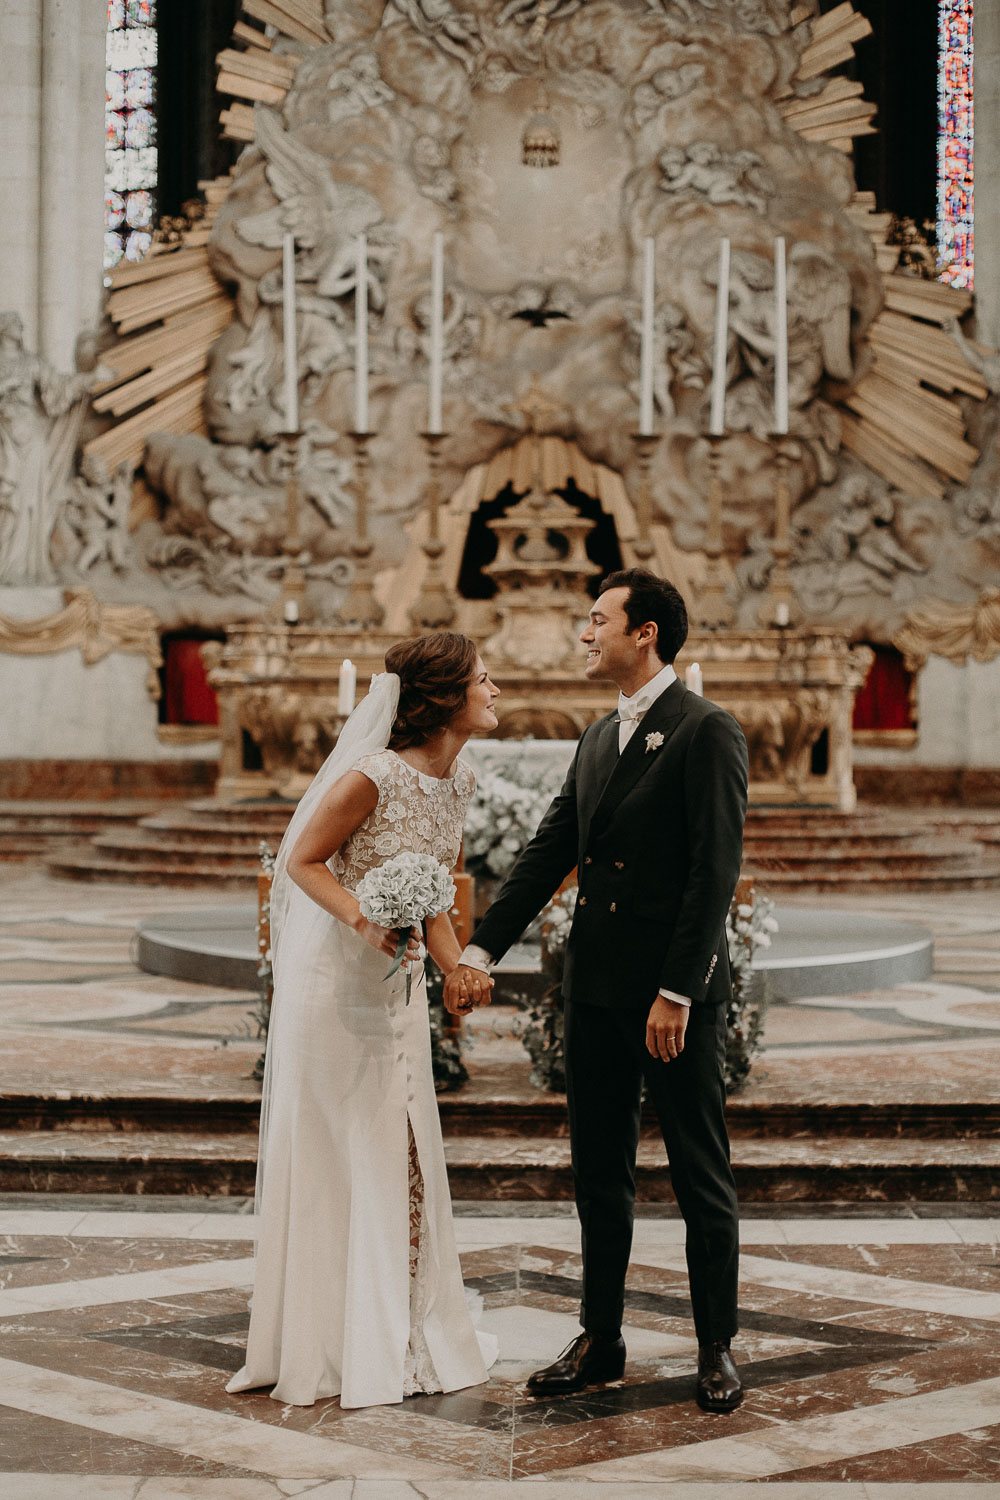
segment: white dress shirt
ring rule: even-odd
[[[631,696],[620,693],[618,704],[618,746],[620,755],[634,733],[644,715],[656,700],[677,679],[673,665],[668,663]],[[462,952],[459,962],[489,973],[494,961],[491,955],[476,944],[468,944]],[[658,993],[665,998],[688,1007],[691,1003],[690,999],[677,993],[661,988]]]

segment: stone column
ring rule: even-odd
[[[3,275],[0,309],[17,311],[23,320],[26,346],[34,351],[38,344],[38,189],[40,162],[39,124],[41,104],[41,30],[38,0],[5,0],[0,7],[0,130],[4,148],[0,155],[0,265]]]
[[[97,328],[103,297],[103,248],[104,92],[106,7],[97,0],[4,0],[0,8],[0,128],[5,146],[0,156],[0,263],[3,269],[0,309],[18,311],[24,324],[26,346],[63,371],[73,371],[78,334]]]
[[[975,236],[974,265],[976,326],[978,338],[995,347],[1000,347],[1000,3],[996,0],[980,0],[974,11],[974,190]]]

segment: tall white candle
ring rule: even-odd
[[[720,240],[719,254],[713,368],[711,395],[710,434],[720,437],[724,431],[727,365],[729,289],[730,273],[730,242],[727,237]]]
[[[357,678],[357,670],[350,659],[344,659],[341,664],[338,681],[338,694],[337,711],[340,716],[347,716],[351,714],[355,705]]]
[[[429,393],[428,432],[433,433],[442,433],[443,351],[444,279],[443,270],[443,236],[439,231],[433,235],[432,254]]]
[[[688,665],[685,674],[685,684],[688,689],[699,696],[703,696],[703,675],[699,662],[693,662]]]
[[[653,433],[654,316],[655,291],[654,276],[654,241],[651,236],[644,239],[640,366],[640,390],[639,433],[647,437]]]
[[[365,235],[360,235],[357,240],[356,253],[355,334],[355,404],[354,431],[365,434],[368,430],[368,298],[367,275],[367,244]]]
[[[775,433],[786,434],[789,430],[788,365],[786,255],[786,243],[783,236],[775,239],[774,254],[775,306],[775,372],[774,413]]]
[[[298,391],[295,289],[295,247],[293,234],[286,233],[283,240],[282,277],[285,429],[289,432],[296,432],[298,428]]]

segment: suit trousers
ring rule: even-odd
[[[645,1078],[666,1147],[673,1189],[686,1225],[686,1253],[695,1330],[700,1345],[730,1338],[737,1330],[739,1235],[738,1208],[724,1114],[725,1006],[693,1006],[681,1055],[668,1063],[651,1057],[645,1047],[647,1013],[565,1002],[565,1056],[574,1184],[581,1229],[583,1268],[582,1326],[589,1332],[615,1334],[623,1321],[625,1280],[631,1249],[642,1082]]]

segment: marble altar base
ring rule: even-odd
[[[680,673],[695,659],[702,665],[706,694],[734,714],[744,728],[750,752],[752,802],[765,805],[803,805],[852,811],[856,803],[852,771],[851,716],[854,693],[863,680],[871,657],[866,647],[853,647],[837,633],[800,629],[693,632],[677,665]],[[204,647],[212,683],[219,695],[222,750],[218,795],[227,800],[275,794],[298,796],[335,741],[341,722],[336,710],[340,663],[348,656],[358,669],[358,693],[363,695],[373,673],[384,669],[384,651],[401,636],[385,631],[355,631],[315,625],[288,626],[256,623],[230,627],[225,643]],[[575,740],[587,725],[613,709],[614,687],[584,680],[582,660],[534,673],[520,665],[490,660],[491,674],[501,690],[495,739]]]

